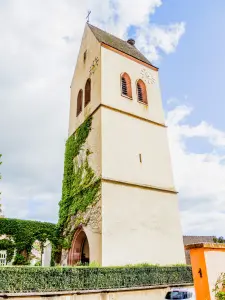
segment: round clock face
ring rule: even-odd
[[[156,80],[154,76],[145,69],[143,68],[141,71],[141,75],[143,80],[147,83],[150,84],[154,84]]]

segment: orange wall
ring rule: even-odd
[[[196,248],[190,250],[191,260],[192,269],[194,282],[196,294],[196,300],[209,300],[211,299],[210,294],[207,271],[206,265],[204,252],[204,248]],[[202,279],[200,276],[199,271],[200,267],[202,271]]]

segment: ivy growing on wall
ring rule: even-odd
[[[7,250],[7,260],[10,262],[15,250],[16,254],[14,261],[15,265],[17,260],[20,264],[25,264],[29,262],[29,256],[31,252],[33,243],[37,240],[43,243],[47,240],[51,242],[54,247],[57,247],[59,241],[56,235],[55,224],[44,222],[33,221],[14,219],[0,218],[0,236],[5,235],[10,239],[4,239],[0,240],[0,250]]]
[[[92,127],[92,117],[88,117],[78,128],[75,133],[68,138],[65,149],[64,174],[62,192],[62,198],[59,204],[60,208],[59,212],[58,231],[64,238],[63,243],[63,248],[68,248],[70,247],[74,232],[80,223],[86,223],[89,221],[85,217],[85,213],[90,206],[95,204],[98,200],[101,179],[97,177],[88,162],[88,158],[91,153],[89,149],[84,150],[84,146]]]

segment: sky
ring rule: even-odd
[[[5,26],[0,26],[1,45],[0,50],[0,151],[3,162],[1,169],[2,178],[0,188],[4,213],[6,217],[57,222],[58,204],[60,200],[63,171],[64,147],[68,132],[69,102],[69,89],[84,28],[88,9],[92,11],[89,22],[124,39],[130,37],[135,38],[137,47],[159,68],[160,82],[163,104],[165,111],[176,188],[179,192],[179,206],[183,233],[194,235],[225,235],[225,129],[224,114],[225,104],[223,97],[225,60],[224,19],[225,0],[138,0],[81,0],[0,0],[0,21]]]

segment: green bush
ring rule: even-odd
[[[119,267],[115,268],[109,267],[96,268],[82,267],[71,268],[67,267],[53,267],[49,268],[35,267],[0,267],[0,292],[10,293],[27,292],[42,292],[59,291],[82,290],[107,289],[147,286],[170,284],[176,284],[193,283],[191,267]]]
[[[28,262],[23,255],[17,253],[15,256],[13,263],[13,265],[27,265],[29,264],[29,260]]]
[[[215,285],[215,289],[214,287],[213,291],[215,294],[215,298],[218,300],[225,300],[225,292],[221,290],[223,289],[224,291],[225,283],[225,273],[221,273],[221,274],[218,279]]]
[[[219,291],[216,295],[216,299],[219,300],[224,300],[225,298],[225,292],[220,291],[220,293]]]

